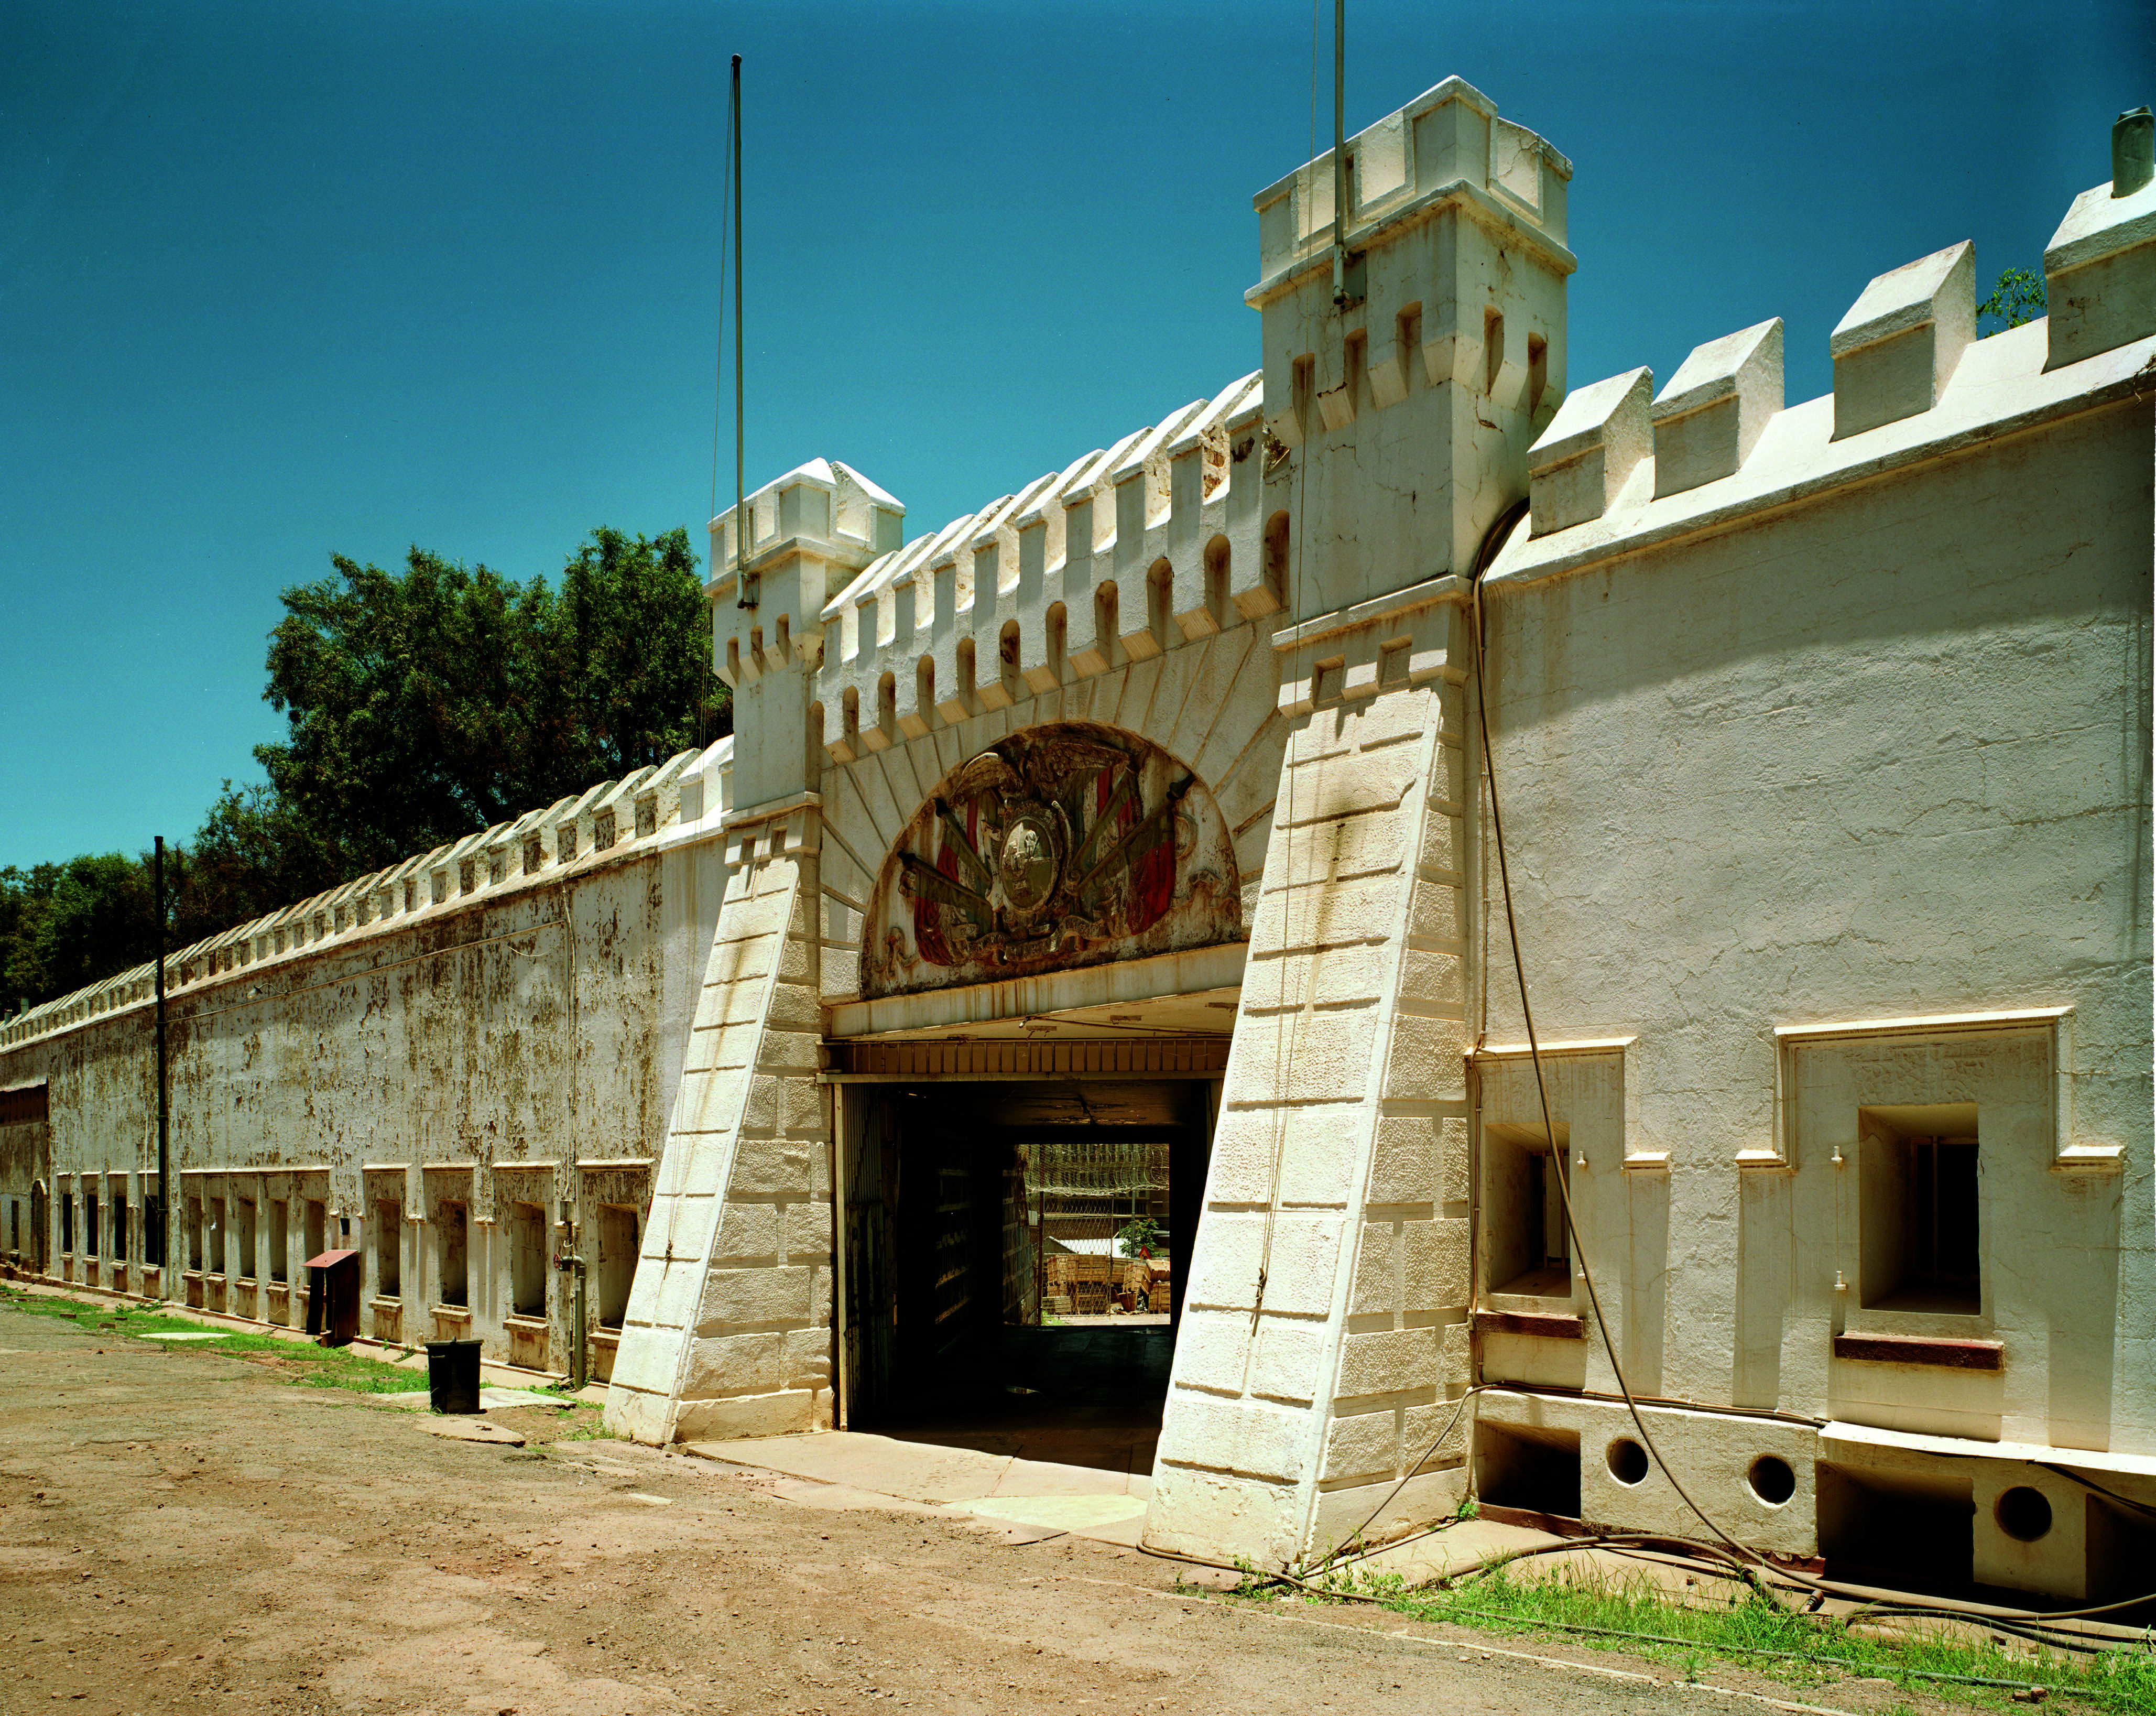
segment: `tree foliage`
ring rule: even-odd
[[[218,844],[236,855],[262,852],[283,875],[333,876],[363,872],[666,758],[726,731],[724,687],[711,670],[707,613],[684,530],[651,540],[602,528],[567,565],[557,589],[538,578],[520,587],[482,565],[469,570],[414,547],[402,574],[336,557],[335,577],[284,592],[286,617],[272,633],[266,699],[287,718],[287,737],[255,750],[269,778],[266,796],[226,792],[211,818]]]
[[[283,591],[285,615],[270,634],[264,698],[286,718],[285,737],[254,749],[266,780],[223,788],[191,844],[167,849],[167,946],[177,947],[297,902],[333,885],[707,742],[732,730],[728,694],[711,668],[708,615],[685,530],[649,538],[601,528],[578,549],[557,580],[516,583],[482,565],[470,569],[414,547],[399,572],[333,557],[333,576]],[[149,855],[110,853],[0,873],[0,1005],[49,999],[154,958],[156,925]]]
[[[83,987],[154,956],[156,931],[153,891],[148,867],[121,852],[79,855],[64,863],[0,870],[0,979],[8,1000],[40,1001]]]
[[[2008,269],[2000,274],[1990,296],[1976,306],[1979,321],[1989,316],[2002,325],[1985,331],[1986,335],[2022,326],[2046,313],[2046,299],[2042,279],[2020,269]]]

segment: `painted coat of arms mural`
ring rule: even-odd
[[[885,863],[871,902],[864,948],[863,993],[871,995],[984,982],[1241,938],[1240,889],[1230,836],[1207,789],[1169,755],[1134,736],[1089,725],[1070,724],[1018,733],[954,770],[915,815]]]

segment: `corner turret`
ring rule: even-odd
[[[1292,456],[1270,461],[1267,509],[1299,516],[1300,555],[1291,618],[1300,622],[1467,568],[1486,531],[1527,488],[1527,450],[1564,397],[1566,280],[1577,265],[1564,241],[1570,162],[1537,135],[1500,118],[1486,96],[1453,77],[1347,141],[1348,292],[1340,305],[1333,300],[1333,172],[1331,151],[1257,194],[1261,276],[1245,300],[1262,312],[1266,427]]]

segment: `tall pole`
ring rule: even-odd
[[[747,542],[749,523],[745,512],[745,451],[743,441],[744,412],[742,280],[743,267],[742,253],[742,213],[741,80],[742,55],[732,57],[732,91],[733,157],[732,161],[734,267],[734,329],[736,390],[737,504],[735,513],[737,606],[756,607],[757,594],[749,585],[747,568]]]
[[[1333,251],[1333,296],[1336,307],[1344,307],[1347,294],[1345,234],[1348,215],[1348,180],[1344,141],[1344,24],[1346,0],[1335,0],[1333,193],[1335,208],[1335,236]]]
[[[169,1119],[166,984],[165,981],[166,901],[164,885],[164,844],[162,835],[153,836],[153,876],[156,924],[155,1020],[157,1075],[158,1189],[157,1207],[157,1263],[160,1270],[160,1297],[170,1298],[171,1204],[169,1169]]]

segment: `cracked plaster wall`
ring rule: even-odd
[[[1538,580],[1532,551],[1507,552],[1487,591],[1490,713],[1522,939],[1543,1040],[1633,1039],[1624,1052],[1625,1153],[1668,1153],[1666,1178],[1599,1160],[1574,1180],[1606,1299],[1651,1308],[1654,1392],[1702,1404],[1770,1408],[1964,1436],[2156,1453],[2156,1235],[2152,1235],[2148,726],[2151,415],[2133,401],[2060,420],[1691,539]],[[1823,1139],[1799,1136],[1793,1167],[1739,1168],[1738,1153],[1778,1151],[1776,1026],[2070,1007],[2070,1114],[2051,1135],[2045,1070],[1945,1076],[1957,1088],[1897,1101],[1974,1099],[1979,1087],[1986,1308],[1974,1332],[2005,1346],[1996,1379],[1829,1357],[1854,1292],[1835,1292],[1835,1220],[1856,1219]],[[1517,993],[1502,958],[1488,979],[1491,1040],[1522,1040]],[[1626,1246],[1626,1205],[1663,1197],[1666,1255]],[[2118,1146],[2117,1171],[2053,1172],[2054,1145]],[[1588,1388],[1614,1385],[1597,1341],[1584,1352]]]

